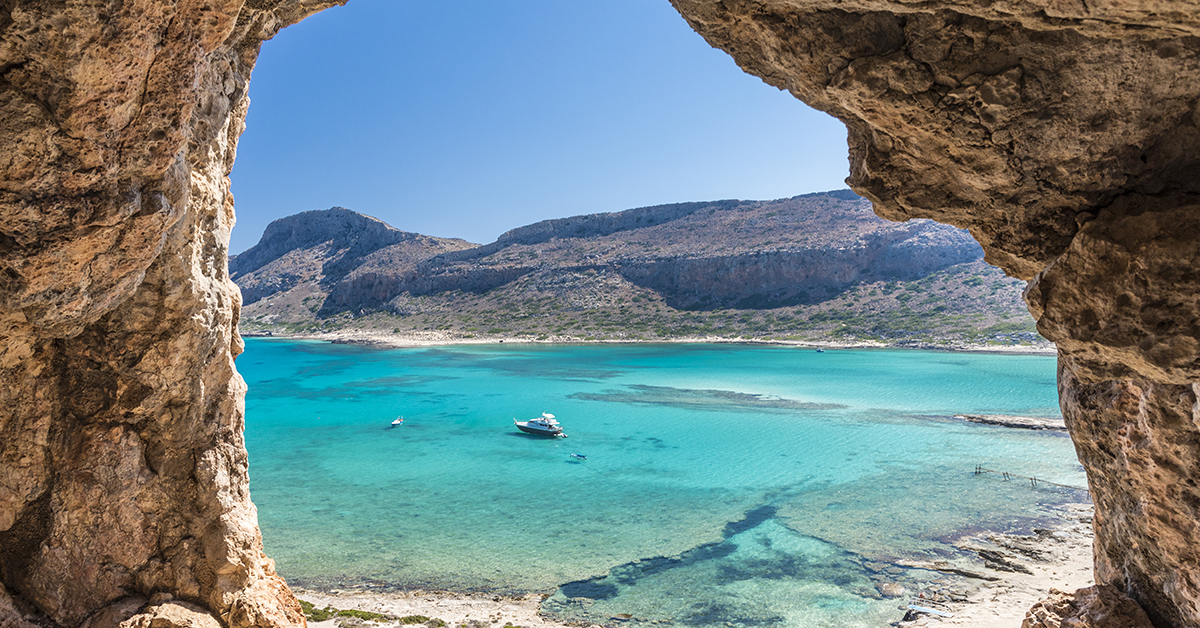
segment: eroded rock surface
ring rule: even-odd
[[[73,627],[130,601],[164,592],[206,608],[228,627],[302,625],[299,607],[262,552],[254,505],[249,501],[242,423],[244,387],[232,364],[241,346],[236,330],[239,296],[227,273],[227,244],[234,217],[227,179],[248,103],[245,89],[261,40],[335,0],[148,0],[113,2],[0,2],[0,271],[0,625],[20,628],[31,618]]]
[[[1031,282],[1026,298],[1043,334],[1060,346],[1062,408],[1096,498],[1097,578],[1136,599],[1157,626],[1200,626],[1200,577],[1197,492],[1200,413],[1193,384],[1200,380],[1197,267],[1200,257],[1200,11],[1192,4],[1167,0],[1132,3],[1029,0],[904,2],[897,0],[672,0],[684,18],[712,44],[729,52],[743,69],[846,122],[849,132],[852,188],[874,200],[877,213],[895,219],[926,217],[969,229],[984,247],[988,260]]]
[[[1077,590],[1074,594],[1052,589],[1049,598],[1040,602],[1028,611],[1020,628],[1153,628],[1149,619],[1138,604],[1114,587],[1106,584]]]
[[[523,278],[564,288],[553,300],[560,307],[585,298],[570,289],[574,274],[610,272],[632,285],[650,290],[673,308],[695,309],[721,307],[765,308],[827,301],[858,284],[916,280],[983,257],[979,246],[966,232],[924,219],[899,224],[876,217],[868,201],[846,190],[768,201],[724,201],[673,204],[544,221],[508,231],[495,242],[484,246],[400,231],[376,219],[341,208],[306,212],[272,221],[258,244],[230,260],[231,276],[241,289],[244,307],[268,297],[281,297],[278,311],[262,306],[247,309],[248,316],[284,316],[302,291],[321,306],[312,310],[320,317],[345,312],[396,311],[413,297],[470,293],[476,295],[507,287]],[[451,309],[466,309],[460,302]]]

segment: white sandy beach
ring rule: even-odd
[[[980,572],[1002,577],[998,581],[981,583],[967,601],[943,606],[930,605],[952,614],[949,618],[925,615],[915,621],[899,624],[904,627],[953,626],[967,628],[1019,628],[1027,611],[1037,602],[1048,597],[1051,588],[1071,592],[1094,584],[1092,568],[1093,558],[1092,550],[1093,538],[1091,525],[1092,509],[1090,504],[1069,505],[1063,510],[1059,525],[1053,530],[1032,538],[1001,535],[984,535],[958,544],[963,546],[999,549],[1007,556],[1017,558],[1016,562],[1028,568],[1030,574],[984,569]],[[1032,559],[1025,553],[1038,555],[1040,559]]]
[[[1057,351],[1053,345],[996,345],[960,342],[945,344],[921,343],[883,343],[871,341],[796,341],[788,340],[732,338],[717,336],[682,337],[659,340],[584,340],[579,338],[551,336],[540,341],[529,337],[513,338],[487,337],[463,338],[441,331],[416,331],[399,334],[364,330],[339,330],[312,334],[273,334],[269,336],[248,333],[245,337],[267,337],[279,339],[314,340],[337,343],[402,348],[457,345],[504,344],[645,344],[666,343],[677,344],[700,343],[723,343],[773,345],[815,349],[914,349],[939,351],[1028,355],[1056,355]]]

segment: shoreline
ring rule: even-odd
[[[909,621],[902,620],[893,624],[898,628],[924,628],[934,626],[953,626],[961,628],[1020,628],[1028,610],[1038,602],[1050,597],[1052,590],[1072,592],[1094,585],[1093,560],[1092,504],[1074,503],[1056,507],[1056,523],[1052,528],[1034,530],[1034,535],[1024,535],[984,532],[964,537],[953,544],[961,550],[976,552],[983,566],[974,565],[973,574],[997,579],[968,578],[972,588],[965,598],[926,606],[949,613],[950,617],[918,613]],[[921,599],[914,603],[922,606]]]
[[[1028,535],[982,532],[956,539],[952,544],[966,555],[974,554],[978,559],[929,562],[901,560],[897,564],[947,576],[933,579],[922,591],[892,597],[896,603],[895,619],[888,624],[897,628],[925,628],[935,626],[953,626],[959,628],[1018,628],[1030,607],[1049,596],[1052,588],[1070,592],[1092,585],[1092,504],[1070,503],[1053,508],[1054,525]],[[445,622],[445,628],[501,628],[507,626],[526,628],[576,628],[595,624],[556,621],[540,615],[540,604],[551,594],[531,593],[522,596],[415,589],[398,591],[384,585],[362,584],[326,590],[293,588],[297,597],[316,606],[377,613],[394,619],[373,621],[350,616],[310,622],[312,628],[397,627],[418,622],[430,628],[438,624],[415,620],[414,616]],[[616,615],[602,625],[606,628],[649,626],[635,617]],[[906,611],[909,604],[931,609],[950,615]]]
[[[956,560],[943,572],[935,565],[910,564],[946,578],[933,578],[930,587],[895,598],[896,610],[891,626],[898,628],[942,626],[965,628],[1017,628],[1034,604],[1049,597],[1052,589],[1071,591],[1092,585],[1091,505],[1064,505],[1049,528],[1029,537],[984,531],[951,543],[966,553],[984,550],[984,554],[1005,556],[1005,563],[1021,565],[1028,573],[991,568],[986,560]],[[325,589],[294,588],[297,597],[321,608],[327,607],[376,613],[396,618],[390,621],[374,621],[349,616],[309,622],[314,628],[403,627],[398,618],[422,617],[444,621],[446,628],[572,628],[601,626],[584,622],[557,621],[540,615],[541,604],[551,593],[531,593],[523,595],[400,588],[381,584],[363,584]],[[342,330],[315,334],[248,334],[244,337],[314,341],[384,348],[413,348],[501,344],[534,345],[696,344],[701,343],[783,346],[809,350],[868,349],[911,349],[933,351],[1017,355],[1057,355],[1054,346],[908,343],[902,344],[859,341],[802,341],[707,337],[688,337],[657,340],[584,340],[576,338],[459,338],[440,332],[397,334],[356,330]],[[606,628],[649,626],[636,618],[615,616],[602,624]],[[945,618],[934,614],[905,612],[910,603],[952,615]],[[915,597],[922,593],[940,591],[945,595]],[[1008,428],[1029,426],[1001,425]]]
[[[884,349],[938,351],[953,353],[969,353],[1056,356],[1058,351],[1052,343],[1047,346],[1021,345],[994,345],[961,342],[942,344],[928,342],[898,343],[885,343],[873,341],[797,340],[731,338],[721,336],[683,337],[653,340],[614,339],[608,340],[588,340],[572,337],[551,337],[546,339],[501,337],[463,338],[440,332],[416,332],[401,334],[360,330],[340,330],[323,333],[299,334],[248,331],[240,335],[244,338],[260,338],[290,340],[309,340],[385,348],[409,348],[497,344],[542,345],[693,344],[737,344],[793,347],[805,349]]]

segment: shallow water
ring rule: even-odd
[[[685,625],[872,626],[895,620],[897,601],[876,600],[868,562],[950,554],[946,540],[977,529],[1021,530],[1036,524],[1040,506],[1084,498],[1075,492],[973,475],[976,464],[1080,487],[1085,483],[1069,439],[1058,434],[963,423],[950,418],[955,412],[1058,416],[1053,357],[898,351],[815,350],[738,345],[463,346],[389,350],[322,343],[251,339],[237,366],[249,384],[246,435],[251,457],[251,483],[268,552],[288,581],[315,587],[364,582],[464,590],[555,592],[543,608],[560,618],[603,623],[621,613]],[[511,424],[545,412],[557,414],[570,438],[546,439],[522,435]],[[401,414],[405,425],[388,427]]]

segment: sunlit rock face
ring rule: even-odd
[[[1187,2],[1075,2],[1071,0],[936,1],[915,3],[881,0],[671,0],[683,16],[710,43],[729,52],[743,69],[846,122],[849,130],[851,186],[874,201],[877,213],[893,219],[931,218],[969,229],[983,245],[988,260],[1031,282],[1026,298],[1043,334],[1059,344],[1062,406],[1096,498],[1097,579],[1113,586],[1090,595],[1129,594],[1158,626],[1200,626],[1200,528],[1200,418],[1194,382],[1200,381],[1200,278],[1200,38],[1200,9]]]
[[[335,0],[156,0],[73,2],[0,2],[0,214],[0,580],[0,626],[24,626],[29,619],[67,626],[115,627],[121,621],[174,625],[169,617],[136,615],[155,597],[197,603],[229,627],[302,625],[300,609],[262,552],[255,510],[249,498],[242,432],[244,386],[232,366],[241,345],[235,329],[240,296],[227,275],[227,244],[234,217],[227,179],[248,103],[245,90],[261,40]]]

